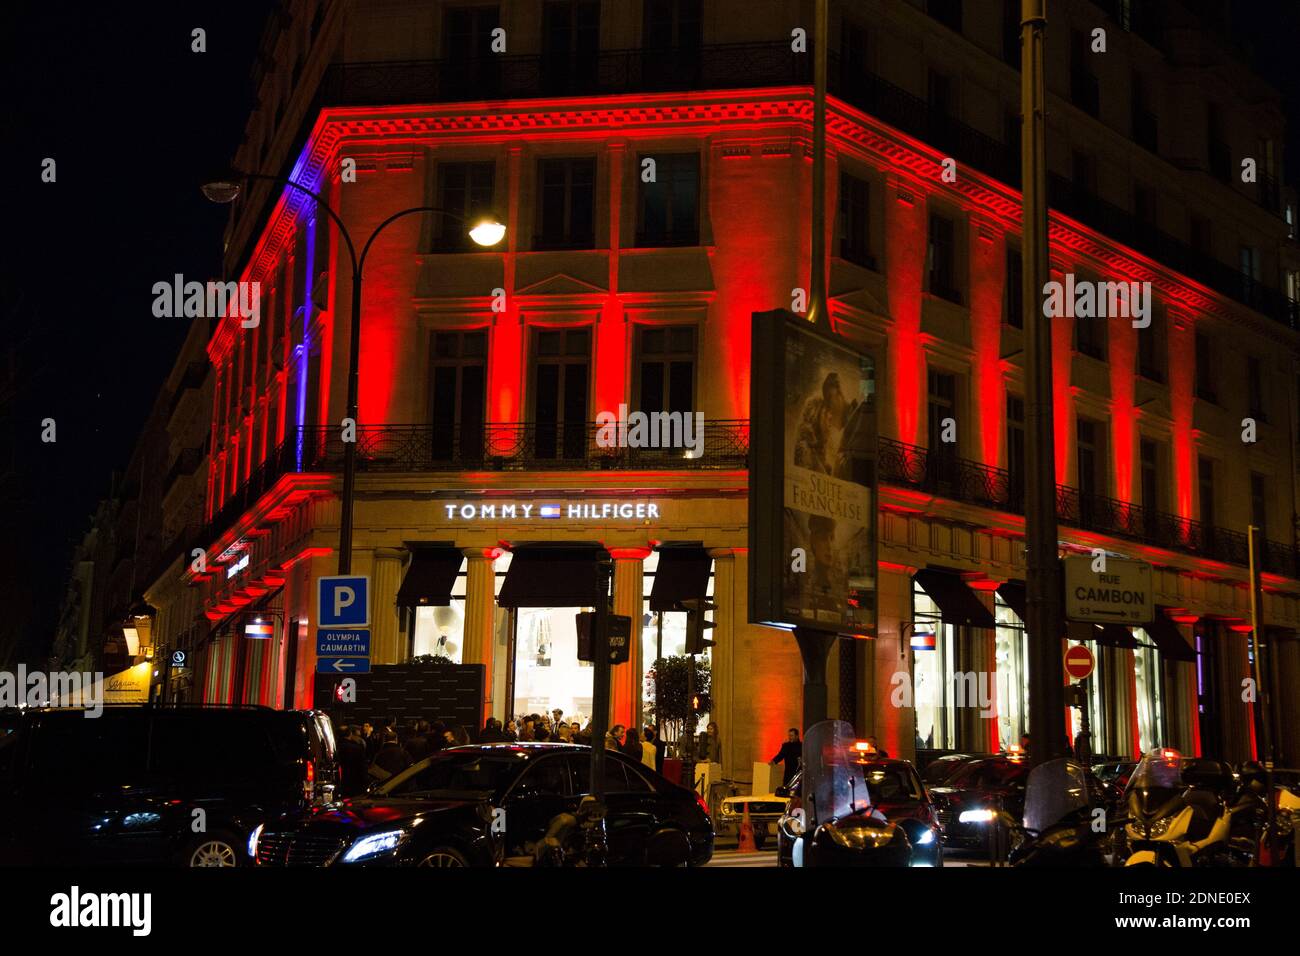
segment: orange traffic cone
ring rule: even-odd
[[[745,802],[741,826],[739,833],[739,840],[738,851],[744,853],[753,853],[758,852],[755,840],[753,826],[750,816],[749,805]]]

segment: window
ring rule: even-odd
[[[471,223],[481,216],[490,212],[494,201],[495,164],[491,162],[460,162],[438,164],[437,205]],[[466,224],[450,215],[441,215],[434,218],[434,250],[438,252],[461,252],[476,249],[467,233]]]
[[[432,335],[430,362],[430,409],[429,420],[432,425],[431,455],[434,460],[451,460],[455,458],[470,461],[482,460],[483,454],[487,336],[486,330],[467,331],[437,331]]]
[[[1134,189],[1134,213],[1136,218],[1141,225],[1154,228],[1157,223],[1157,199],[1155,191],[1138,183]]]
[[[1004,318],[1007,324],[1015,328],[1023,328],[1024,311],[1023,306],[1023,264],[1021,250],[1008,243],[1006,249],[1006,277],[1004,295]]]
[[[840,177],[839,210],[837,237],[839,241],[839,256],[846,260],[875,270],[875,258],[870,254],[870,219],[869,186],[867,181],[843,171]]]
[[[534,332],[534,355],[533,419],[535,423],[534,450],[538,459],[585,459],[587,449],[590,330],[586,328],[539,329]]]
[[[1091,71],[1091,55],[1089,35],[1081,31],[1071,31],[1071,99],[1075,106],[1092,116],[1097,117],[1099,113],[1099,86],[1098,81]]]
[[[1018,110],[1011,110],[1003,114],[1003,140],[1007,148],[1007,167],[1004,171],[1008,183],[1017,186],[1021,185],[1021,165],[1022,125],[1021,116]]]
[[[962,33],[962,0],[927,0],[927,11],[932,18],[956,32]]]
[[[1211,225],[1208,219],[1192,215],[1190,223],[1190,233],[1191,245],[1196,252],[1207,257],[1213,255],[1213,247]]]
[[[1147,81],[1141,73],[1134,71],[1131,80],[1131,125],[1134,141],[1143,148],[1154,153],[1158,151],[1158,126],[1156,116],[1150,107],[1150,99]]]
[[[1097,189],[1096,163],[1094,157],[1087,153],[1079,150],[1073,150],[1072,155],[1072,170],[1073,184],[1076,194],[1091,196],[1096,195]]]
[[[1248,301],[1254,301],[1249,298],[1258,287],[1261,276],[1259,250],[1254,246],[1240,245],[1239,250],[1239,268],[1242,279],[1242,290],[1244,295],[1248,297]]]
[[[600,0],[547,0],[543,7],[542,38],[542,83],[547,95],[569,95],[595,90],[599,55]]]
[[[567,762],[560,756],[536,760],[524,773],[512,788],[510,796],[523,796],[526,790],[536,794],[555,796],[567,796],[571,794]]]
[[[1023,398],[1008,393],[1006,401],[1007,439],[1007,464],[1010,506],[1013,512],[1018,512],[1023,502],[1026,457],[1025,434],[1025,408]]]
[[[955,462],[958,446],[956,441],[943,441],[944,435],[957,439],[956,377],[951,374],[931,369],[928,374],[928,407],[929,451],[928,459],[933,469],[935,478],[940,481],[951,480],[955,475]],[[945,424],[948,419],[952,420],[950,424]]]
[[[1163,485],[1161,480],[1159,450],[1157,443],[1152,439],[1140,438],[1140,471],[1141,501],[1148,532],[1154,532],[1156,525],[1156,518],[1161,506]]]
[[[1019,70],[1021,63],[1021,50],[1020,46],[1021,32],[1021,0],[1004,0],[1003,5],[1002,34],[1002,59],[1011,66]]]
[[[927,259],[928,290],[931,294],[959,304],[962,297],[956,287],[956,252],[955,227],[952,219],[937,213],[930,213]]]
[[[534,246],[538,249],[577,249],[594,247],[594,218],[595,162],[593,158],[547,159],[539,161],[538,177],[539,181],[539,230]]]
[[[1150,304],[1150,324],[1145,328],[1135,329],[1138,347],[1138,371],[1141,376],[1152,381],[1163,382],[1163,355],[1165,316],[1163,307],[1153,301]]]
[[[1207,151],[1210,174],[1226,183],[1232,180],[1232,162],[1230,148],[1227,143],[1223,128],[1221,111],[1217,104],[1211,103],[1207,105]]]
[[[642,79],[653,88],[688,89],[698,84],[702,61],[702,0],[644,0],[642,46],[645,56],[642,65]]]
[[[1257,538],[1261,541],[1267,541],[1267,481],[1264,475],[1252,472],[1250,478],[1251,506],[1251,522],[1258,530]]]
[[[629,792],[628,770],[625,765],[617,758],[607,754],[603,764],[604,784],[602,789],[605,794]],[[570,754],[566,756],[574,781],[577,794],[591,793],[591,762],[586,753],[581,754]]]
[[[1197,397],[1210,402],[1217,402],[1211,343],[1208,336],[1200,332],[1195,332],[1195,358],[1196,392]]]
[[[1214,465],[1212,460],[1203,456],[1198,456],[1198,487],[1200,498],[1200,520],[1207,528],[1212,528],[1215,524],[1215,498]]]
[[[847,19],[842,19],[840,33],[840,62],[841,78],[847,81],[867,73],[867,34],[863,28]]]
[[[637,391],[639,399],[638,410],[645,412],[670,412],[689,413],[695,408],[694,387],[696,352],[696,330],[694,326],[648,327],[640,325],[637,330]]]
[[[1100,423],[1080,417],[1076,422],[1078,487],[1082,499],[1104,495],[1106,488],[1104,433],[1103,427]]]
[[[655,181],[647,183],[639,179],[639,193],[637,245],[641,247],[694,246],[699,244],[700,166],[698,153],[639,156],[638,170],[648,157],[655,161]]]
[[[450,7],[444,10],[443,31],[443,56],[448,61],[447,68],[440,72],[440,80],[444,87],[443,92],[447,99],[475,99],[494,98],[500,94],[500,56],[492,52],[492,31],[501,25],[498,6],[482,6]]]
[[[1248,356],[1246,370],[1248,394],[1248,415],[1259,422],[1267,422],[1264,399],[1263,364],[1256,356]]]
[[[931,68],[928,73],[927,100],[931,119],[943,120],[952,116],[951,88],[951,81],[949,77]]]
[[[1107,319],[1095,315],[1090,317],[1076,316],[1074,320],[1075,351],[1101,361],[1107,361]]]

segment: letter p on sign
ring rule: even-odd
[[[368,605],[369,582],[367,576],[326,576],[318,579],[318,608],[317,627],[335,627],[360,628],[369,626]]]

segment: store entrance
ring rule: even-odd
[[[559,709],[566,724],[576,722],[585,727],[592,714],[593,680],[593,664],[577,659],[576,614],[592,608],[574,607],[519,607],[510,611],[510,661],[507,668],[509,715],[516,718],[531,714],[548,715]]]

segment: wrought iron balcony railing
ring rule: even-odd
[[[1237,565],[1248,565],[1249,553],[1247,535],[1107,497],[1083,494],[1076,488],[1058,484],[1056,494],[1057,518],[1065,526],[1131,540]],[[878,466],[882,483],[909,487],[939,496],[1018,514],[1024,514],[1024,480],[1013,472],[958,458],[953,454],[906,444],[890,439],[880,439]],[[1300,576],[1300,554],[1291,546],[1270,541],[1261,544],[1261,564],[1264,571],[1295,578]]]
[[[680,448],[605,448],[597,442],[597,425],[585,422],[569,426],[532,423],[494,423],[472,428],[431,425],[360,426],[357,430],[357,467],[360,472],[412,473],[469,471],[644,470],[688,471],[748,468],[750,422],[743,419],[705,422],[702,454],[689,456]],[[1243,566],[1249,557],[1246,535],[1102,496],[1082,494],[1078,489],[1058,484],[1056,495],[1057,517],[1063,525]],[[1024,514],[1024,480],[1014,472],[964,459],[949,451],[924,448],[881,437],[878,444],[878,472],[882,484],[912,488],[940,497],[1015,514]],[[207,548],[285,474],[304,472],[339,472],[343,466],[344,444],[338,427],[304,428],[284,443],[231,495],[196,538],[193,547]],[[1293,546],[1267,540],[1260,546],[1262,570],[1300,580],[1300,552]]]

